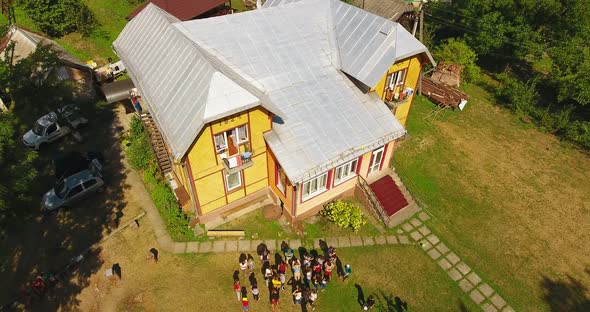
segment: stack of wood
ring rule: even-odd
[[[425,77],[422,80],[422,94],[427,97],[440,106],[449,107],[454,109],[458,107],[461,102],[468,99],[468,95],[451,87],[446,86],[442,84],[434,82],[432,79]]]
[[[434,82],[438,83],[452,87],[459,87],[461,80],[461,72],[463,67],[459,65],[441,62],[437,66],[432,75],[431,78]]]

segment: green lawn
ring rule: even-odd
[[[590,161],[587,155],[560,142],[556,137],[538,131],[505,110],[493,105],[493,99],[487,91],[471,84],[464,89],[472,97],[464,111],[449,111],[443,116],[424,119],[435,106],[419,96],[414,103],[408,125],[409,139],[400,144],[394,155],[393,165],[412,193],[434,217],[427,224],[451,246],[512,304],[517,311],[561,311],[587,308],[590,301],[588,293],[590,282],[588,252],[590,248],[590,170]]]
[[[239,218],[222,225],[215,229],[221,229],[244,230],[246,234],[246,239],[285,239],[291,236],[284,231],[278,221],[270,221],[266,220],[261,209],[255,211],[247,214]]]

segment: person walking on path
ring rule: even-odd
[[[238,301],[240,301],[242,298],[241,289],[239,280],[235,280],[233,286],[234,290],[236,293]]]
[[[301,279],[301,264],[297,258],[294,258],[292,264],[293,275],[295,280],[295,281],[299,282]]]
[[[247,258],[248,264],[248,268],[250,272],[254,272],[255,270],[255,263],[254,259],[251,254],[248,254]]]
[[[326,261],[324,265],[324,274],[327,278],[327,282],[331,280],[332,272],[335,268],[335,264],[331,261]]]
[[[299,285],[298,285],[293,293],[292,292],[293,298],[293,303],[294,305],[301,304],[302,302],[302,292]]]
[[[344,271],[342,277],[343,282],[345,282],[347,278],[351,275],[352,271],[350,264],[346,264],[344,267]]]
[[[270,298],[271,304],[271,308],[273,312],[276,312],[276,309],[279,303],[280,296],[278,290],[273,288],[271,291]]]

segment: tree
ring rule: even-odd
[[[99,24],[94,14],[85,3],[80,0],[20,0],[19,3],[34,22],[42,31],[53,37],[60,37],[73,32],[79,32],[85,36],[90,35]]]

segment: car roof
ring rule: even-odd
[[[49,125],[54,123],[57,119],[57,114],[56,116],[55,112],[51,112],[47,114],[38,119],[37,121],[41,126],[45,127]]]
[[[65,179],[65,184],[70,188],[74,187],[83,182],[87,181],[91,179],[96,178],[90,171],[90,170],[86,169],[66,178]]]

